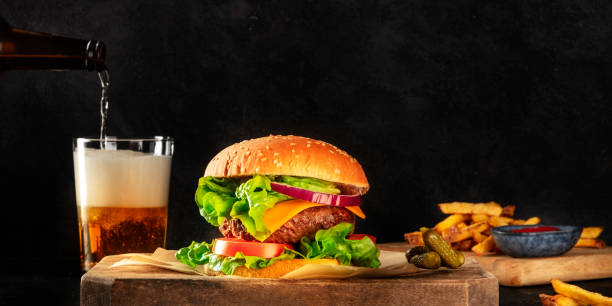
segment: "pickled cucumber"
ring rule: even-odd
[[[406,251],[405,255],[407,260],[410,261],[413,256],[417,255],[429,252],[429,249],[425,246],[416,246]]]
[[[465,258],[462,252],[455,250],[454,250],[457,255],[459,260],[460,266],[464,264],[465,260]],[[453,268],[445,262],[443,260],[442,265],[443,266],[451,268]]]
[[[459,262],[459,266],[463,265],[465,262],[465,258],[462,252],[459,251],[455,251],[458,257]]]
[[[421,268],[432,269],[437,269],[440,267],[441,261],[440,255],[435,252],[431,251],[426,253],[416,255],[411,258],[410,263],[414,264],[416,266]]]
[[[450,245],[434,230],[431,229],[423,233],[423,239],[425,244],[429,249],[438,253],[442,259],[445,264],[452,268],[456,268],[460,267],[464,263],[464,259],[462,254],[460,255],[452,249]]]

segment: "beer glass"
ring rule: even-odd
[[[171,165],[174,143],[172,138],[156,136],[151,138],[133,139],[123,139],[75,138],[73,144],[73,152],[81,263],[82,270],[87,271],[107,255],[136,252],[152,252],[158,247],[165,247],[168,198]]]

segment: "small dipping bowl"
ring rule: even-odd
[[[491,231],[494,240],[498,248],[504,253],[513,257],[535,257],[556,256],[564,254],[572,248],[577,242],[582,232],[582,228],[577,226],[551,225],[539,225],[505,226],[492,228]],[[544,227],[545,226],[551,226],[559,229],[559,231],[531,232],[513,232],[513,230],[528,228]]]

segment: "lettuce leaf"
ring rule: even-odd
[[[198,265],[203,265],[208,264],[208,268],[214,271],[220,271],[227,275],[232,275],[237,267],[244,266],[251,269],[259,269],[267,267],[280,260],[289,260],[302,255],[297,252],[285,248],[283,252],[277,257],[267,259],[255,256],[247,256],[238,251],[234,257],[218,255],[212,252],[212,245],[205,242],[199,243],[194,241],[189,246],[182,248],[175,253],[175,257],[181,262],[194,268]]]
[[[210,262],[210,254],[215,254],[212,251],[212,245],[205,242],[198,243],[194,241],[188,246],[182,248],[175,253],[175,257],[180,261],[194,268],[198,265],[202,265],[206,264]]]
[[[305,177],[283,176],[278,177],[277,181],[282,183],[296,187],[313,191],[331,194],[340,194],[341,192],[335,185],[334,183],[318,179]]]
[[[339,195],[340,191],[333,183],[312,178],[285,176],[269,177],[260,175],[256,175],[240,184],[240,179],[217,178],[208,176],[200,178],[195,196],[195,200],[201,214],[207,222],[214,226],[220,226],[226,218],[235,218],[240,219],[248,233],[261,242],[271,233],[265,226],[263,219],[266,211],[274,206],[278,202],[292,199],[291,197],[272,191],[270,183],[272,179],[286,184],[305,189]]]
[[[300,250],[304,257],[309,259],[330,258],[336,259],[345,266],[351,264],[358,266],[373,268],[380,266],[379,256],[380,252],[373,242],[367,236],[360,240],[349,240],[345,238],[353,229],[353,225],[349,223],[341,223],[326,230],[318,230],[315,236],[315,241],[311,241],[308,237],[303,237],[300,242]]]
[[[234,179],[225,179],[208,176],[199,179],[198,186],[195,196],[195,201],[199,208],[200,213],[212,226],[218,226],[222,223],[224,219],[229,217],[233,206],[237,200],[234,193],[238,185],[238,181]]]
[[[285,248],[279,256],[268,259],[255,256],[247,256],[239,252],[234,257],[218,255],[212,252],[212,243],[200,242],[202,243],[192,242],[189,246],[182,248],[175,253],[176,259],[194,268],[198,265],[208,264],[209,269],[222,272],[227,275],[232,275],[237,267],[244,266],[251,269],[259,269],[267,267],[280,260],[288,260],[296,258],[314,259],[327,258],[337,259],[341,263],[345,265],[351,265],[373,268],[380,266],[379,251],[371,240],[367,236],[360,240],[346,240],[346,235],[352,231],[353,225],[349,223],[342,223],[325,230],[319,230],[315,236],[315,241],[311,241],[305,237],[300,242],[300,252]]]
[[[271,190],[271,181],[267,176],[256,175],[251,179],[240,185],[236,190],[235,196],[241,200],[234,204],[235,208],[230,215],[241,220],[251,235],[262,242],[269,233],[265,226],[263,218],[266,211],[274,206],[277,202],[291,199],[291,197],[275,192]],[[248,211],[246,211],[247,206],[244,202],[248,203]]]

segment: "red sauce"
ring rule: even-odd
[[[560,229],[555,227],[549,226],[542,226],[538,227],[530,227],[526,228],[518,229],[513,230],[512,232],[521,233],[542,232],[559,231],[560,231]]]

